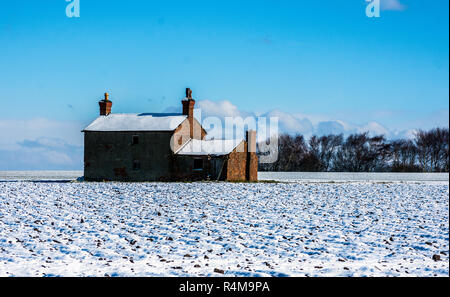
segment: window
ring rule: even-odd
[[[132,138],[132,145],[138,145],[139,143],[139,136],[137,135],[133,135]]]
[[[203,159],[194,159],[194,165],[193,170],[203,170]]]
[[[140,162],[138,160],[134,160],[133,163],[133,170],[140,170]]]

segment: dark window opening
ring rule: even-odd
[[[132,144],[134,145],[138,145],[139,143],[139,137],[138,135],[134,135],[133,137],[132,135]]]
[[[194,163],[193,170],[203,170],[203,159],[194,159]]]
[[[136,160],[134,161],[133,162],[133,170],[140,170],[140,162]]]

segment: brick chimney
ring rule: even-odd
[[[258,179],[258,157],[256,153],[256,131],[252,130],[248,130],[246,133],[247,151],[247,169],[246,176],[248,181],[257,181]]]
[[[185,115],[188,117],[190,128],[190,138],[192,139],[194,136],[194,109],[195,101],[192,97],[192,91],[190,88],[186,88],[186,97],[183,101],[182,99],[183,111],[183,115]]]
[[[106,93],[103,95],[105,96],[103,100],[99,101],[100,111],[100,115],[102,116],[106,116],[110,114],[111,113],[112,101],[109,100],[109,95],[110,94]]]

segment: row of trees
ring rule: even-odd
[[[308,141],[301,135],[293,136],[284,133],[278,137],[278,158],[276,162],[268,164],[260,164],[260,171],[290,171],[325,172],[329,171],[344,172],[449,172],[449,128],[438,128],[427,131],[417,130],[414,139],[387,140],[384,136],[370,137],[368,133],[353,134],[344,139],[344,135],[313,136]],[[269,141],[265,144],[270,146]]]

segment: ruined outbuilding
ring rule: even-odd
[[[186,97],[182,101],[182,113],[161,113],[117,114],[111,113],[112,104],[106,92],[104,99],[99,102],[100,116],[84,129],[84,178],[88,181],[168,181],[211,180],[234,181],[257,181],[257,174],[258,160],[256,153],[256,131],[250,131],[246,132],[246,139],[236,140],[206,140],[206,132],[194,117],[194,110],[195,102],[190,89],[186,89]]]

